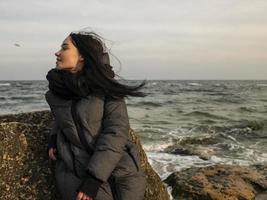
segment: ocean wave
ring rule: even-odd
[[[236,145],[246,145],[242,143],[254,143],[258,141],[267,141],[266,131],[266,125],[267,125],[266,121],[242,121],[237,124],[228,126],[210,125],[194,125],[194,127],[187,127],[188,130],[184,129],[178,129],[174,132],[169,134],[172,139],[174,145],[178,144],[183,146],[192,145],[196,146],[200,145],[204,147],[215,146],[218,144],[225,143]],[[263,145],[263,142],[260,144]]]
[[[161,93],[164,95],[175,95],[179,93],[180,93],[179,89],[174,89],[176,88],[172,89],[168,89]]]
[[[190,144],[207,145],[215,144],[217,143],[216,139],[213,135],[209,134],[203,135],[199,134],[198,136],[181,136],[175,139],[173,139],[173,140],[175,144],[186,145]]]
[[[207,92],[211,93],[216,92],[214,90],[210,89],[198,88],[200,89],[190,88],[183,88],[179,90],[182,92]]]
[[[210,92],[205,95],[216,96],[228,96],[232,95],[232,94],[224,92]]]
[[[217,122],[217,121],[210,119],[203,119],[205,120],[201,119],[197,121],[199,122],[199,123],[207,125],[216,124]]]
[[[12,96],[7,99],[12,100],[32,100],[38,98],[38,99],[42,99],[42,97],[38,95],[28,95],[26,96],[23,95],[19,96]]]
[[[219,83],[218,83],[213,85],[217,87],[219,87],[223,85]]]
[[[145,151],[150,152],[160,152],[172,145],[172,143],[165,143],[161,144],[157,142],[156,144],[156,142],[154,143],[144,144],[143,147]]]
[[[154,133],[156,134],[160,134],[165,133],[165,130],[162,128],[158,128],[153,126],[153,127],[151,126],[145,125],[141,128],[139,128],[138,127],[137,132],[141,132],[148,133],[147,137],[148,136],[151,137],[154,135],[149,135]]]
[[[239,98],[241,97],[236,97],[231,95],[227,95],[222,97],[212,100],[216,102],[228,103],[232,103],[237,104],[244,103],[245,99]]]
[[[229,142],[226,142],[215,145],[218,147],[220,147],[221,151],[220,153],[220,157],[227,158],[231,158],[234,160],[238,160],[238,159],[250,162],[252,164],[260,163],[265,162],[267,161],[267,158],[266,153],[261,153],[263,152],[259,149],[257,149],[257,146],[252,147],[241,143]]]
[[[207,132],[214,135],[218,141],[222,138],[227,139],[234,141],[238,141],[240,139],[248,139],[248,137],[253,137],[257,138],[258,137],[262,137],[264,133],[267,128],[267,124],[266,120],[253,121],[247,120],[242,120],[244,121],[235,122],[235,124],[231,124],[227,126],[220,125],[216,125],[218,124],[212,126],[208,125],[200,125],[194,129],[199,132]]]
[[[214,155],[213,157],[212,155],[210,161],[214,163],[218,163],[230,165],[246,165],[244,166],[252,165],[253,163],[253,162],[244,158],[244,159],[235,158],[231,157],[223,157]]]
[[[146,88],[152,87],[158,85],[158,82],[149,82],[146,84]]]
[[[181,86],[183,84],[179,83],[169,83],[166,85],[171,86]]]
[[[245,148],[245,146],[239,143],[234,142],[224,141],[224,142],[216,144],[215,146],[220,148],[223,153],[222,154],[224,153],[225,154],[229,151],[233,153],[234,152],[240,152],[244,150]],[[230,154],[229,152],[228,154]]]
[[[267,87],[267,84],[261,83],[257,84],[256,85],[256,86],[261,87]]]
[[[163,180],[168,177],[167,176],[176,171],[180,171],[180,170],[194,166],[207,166],[212,164],[212,162],[201,159],[197,156],[185,156],[177,155],[161,152],[147,152],[148,161],[159,175],[162,180]]]
[[[243,107],[239,107],[238,110],[242,112],[251,112],[249,113],[253,112],[256,112],[257,110],[249,107],[241,106]]]
[[[250,128],[250,129],[255,131],[258,130],[264,130],[264,129],[267,125],[267,120],[243,120],[239,122],[239,124],[234,126],[233,128],[240,128],[238,129]]]
[[[188,85],[193,86],[202,86],[202,84],[195,82],[190,82],[192,83],[188,83]]]
[[[229,118],[226,117],[217,115],[209,113],[209,112],[198,111],[195,111],[185,114],[187,116],[192,116],[201,117],[205,117],[215,119],[225,120]]]
[[[161,107],[162,105],[162,103],[149,101],[142,101],[144,102],[132,103],[134,104],[127,103],[127,105],[135,106],[139,107],[137,106],[144,106],[157,107]]]
[[[164,151],[165,152],[173,154],[184,155],[196,155],[200,157],[200,158],[204,160],[208,160],[214,153],[213,149],[209,147],[205,147],[200,145],[183,145],[178,144],[167,147]]]
[[[12,84],[8,83],[0,83],[0,86],[10,86]]]

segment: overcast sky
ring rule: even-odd
[[[267,79],[267,0],[135,0],[55,0],[0,0],[0,21],[1,33],[0,42],[1,46],[0,53],[0,80],[45,80],[45,76],[48,70],[55,67],[55,53],[67,35],[72,31],[80,30],[87,27],[87,30],[92,30],[104,37],[107,45],[115,56],[121,61],[121,68],[114,57],[111,61],[117,73],[127,79],[259,79]]]

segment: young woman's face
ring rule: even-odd
[[[63,42],[61,46],[61,49],[55,53],[56,59],[56,68],[62,70],[68,70],[72,72],[75,72],[81,69],[83,69],[82,68],[84,64],[83,59],[78,50],[74,45],[71,40],[71,38],[69,35]]]

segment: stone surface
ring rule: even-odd
[[[242,166],[222,165],[213,165],[215,166],[204,167],[198,168],[194,167],[177,172],[170,175],[165,181],[169,185],[173,187],[172,194],[175,200],[182,200],[186,199],[191,200],[254,200],[255,198],[261,200],[265,197],[267,188],[267,166],[256,166],[246,167]]]
[[[195,155],[204,160],[208,160],[214,155],[214,151],[211,149],[207,147],[205,147],[198,145],[191,145],[189,144],[183,145],[178,144],[173,146],[167,147],[164,151],[164,152],[173,154],[186,155]]]
[[[140,139],[138,135],[131,129],[130,132],[129,132],[131,136],[133,141],[138,145],[140,151],[139,152],[141,156],[141,165],[145,172],[147,177],[148,186],[147,186],[144,200],[165,200],[169,199],[169,196],[167,192],[166,188],[162,183],[161,185],[161,180],[157,173],[156,173],[148,162],[148,160],[144,151],[141,145]]]
[[[55,183],[53,170],[55,166],[55,162],[49,159],[47,153],[47,145],[50,128],[51,115],[50,111],[37,111],[35,112],[23,113],[12,115],[4,115],[0,116],[0,192],[0,200],[31,199],[41,199],[52,200],[59,199],[55,186]],[[139,148],[142,161],[142,168],[146,171],[148,185],[146,191],[144,200],[168,200],[169,196],[165,186],[162,182],[159,177],[149,164],[145,153],[142,148],[138,135],[132,130],[130,130],[130,134],[134,142],[136,142]]]

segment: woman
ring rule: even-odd
[[[144,195],[146,184],[144,172],[140,169],[140,159],[135,145],[131,141],[128,133],[130,126],[124,97],[131,96],[144,96],[144,94],[138,90],[144,86],[145,82],[137,86],[128,86],[120,83],[114,79],[114,73],[109,63],[109,59],[108,55],[105,51],[105,47],[99,36],[91,32],[80,32],[76,33],[71,33],[63,42],[59,51],[55,53],[57,58],[56,67],[50,70],[46,77],[49,83],[49,91],[46,92],[45,96],[54,118],[50,136],[48,150],[49,156],[52,160],[56,160],[56,166],[55,171],[57,188],[63,200],[142,200]]]

